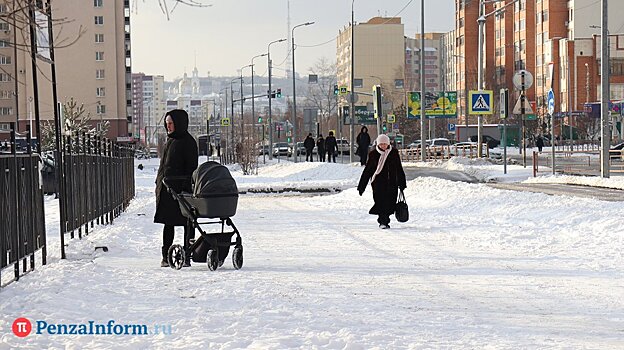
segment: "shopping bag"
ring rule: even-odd
[[[397,221],[402,222],[407,222],[409,219],[409,215],[408,206],[406,202],[403,190],[400,190],[397,203],[396,202],[395,213],[395,217]]]

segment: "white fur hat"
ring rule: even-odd
[[[384,134],[380,134],[377,138],[376,140],[376,144],[382,144],[380,143],[390,144],[390,140],[388,136]]]

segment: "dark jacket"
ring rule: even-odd
[[[308,136],[304,141],[304,148],[309,151],[311,151],[313,150],[315,146],[315,142],[314,139],[310,136]]]
[[[188,114],[183,110],[173,110],[167,113],[173,120],[175,131],[169,134],[163,150],[159,168],[156,179],[156,211],[154,219],[154,223],[159,223],[176,226],[185,226],[188,220],[182,215],[178,204],[168,192],[162,183],[164,178],[173,190],[179,193],[183,191],[192,192],[191,176],[198,165],[198,150],[196,141],[188,132]]]
[[[337,143],[336,139],[332,134],[325,139],[325,150],[330,154],[335,153],[337,150]]]
[[[368,153],[369,146],[371,141],[370,136],[368,133],[363,131],[364,127],[361,132],[357,135],[356,142],[358,146],[359,154],[364,154]]]
[[[371,185],[373,191],[374,205],[369,211],[369,214],[377,215],[382,214],[394,214],[399,188],[406,189],[406,178],[402,166],[399,154],[396,148],[392,148],[385,162],[382,171],[375,177],[375,181]],[[363,193],[369,181],[375,172],[381,155],[376,147],[368,154],[368,160],[360,179],[358,186],[359,194]]]
[[[317,152],[320,154],[324,154],[325,152],[325,140],[323,137],[319,137],[316,143],[317,147]]]

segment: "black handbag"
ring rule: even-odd
[[[408,206],[406,202],[403,190],[400,190],[397,203],[396,202],[395,213],[395,217],[397,221],[402,222],[407,222],[409,219],[409,215]]]

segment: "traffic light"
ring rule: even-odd
[[[381,118],[382,114],[382,96],[381,87],[380,85],[377,85],[373,86],[373,101],[375,114],[374,115],[375,119],[380,118]]]
[[[337,84],[335,84],[334,87],[334,95],[337,95],[335,96],[339,95],[339,88]]]
[[[281,98],[282,96],[281,90],[282,89],[278,88],[276,94],[274,95],[278,98]]]
[[[387,123],[384,122],[382,125],[382,129],[385,134],[387,131]]]
[[[262,118],[260,115],[258,118],[258,123],[262,123]]]

